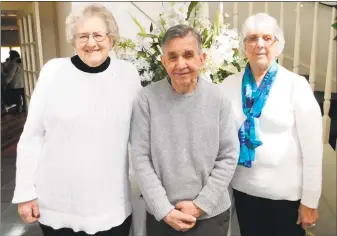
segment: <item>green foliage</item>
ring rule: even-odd
[[[133,16],[133,20],[139,28],[141,32],[141,33],[145,33],[145,28],[142,27],[138,20],[134,17]]]
[[[132,49],[134,50],[136,46],[134,42],[132,40],[128,39],[121,41],[118,43],[118,47],[124,51],[124,52],[128,49]]]
[[[125,52],[129,49],[136,57],[136,59],[144,59],[148,64],[146,66],[148,70],[142,68],[144,67],[140,65],[138,71],[143,78],[150,78],[151,81],[146,80],[142,81],[142,85],[146,86],[152,82],[155,82],[165,78],[168,75],[160,60],[161,51],[160,47],[163,37],[168,26],[167,22],[170,19],[166,19],[164,13],[160,13],[160,20],[155,24],[151,23],[151,24],[147,31],[136,18],[132,18],[139,29],[138,35],[145,41],[148,46],[149,43],[149,48],[145,48],[143,44],[137,46],[129,39],[120,42],[118,46]],[[209,50],[215,46],[215,38],[221,34],[226,27],[222,22],[220,12],[217,12],[215,20],[212,24],[205,25],[200,20],[199,16],[201,7],[196,0],[189,3],[187,10],[185,7],[186,20],[185,16],[183,17],[191,27],[194,27],[200,31],[202,38],[202,45],[203,49]],[[230,66],[226,64],[225,59],[221,67],[216,66],[216,74],[214,71],[214,65],[211,70],[207,67],[208,72],[212,71],[213,75],[211,77],[213,83],[220,83],[227,77],[237,71],[241,72],[240,59],[239,51],[237,48],[233,48],[234,52],[233,61]],[[210,63],[213,60],[209,59]],[[205,72],[204,67],[202,72]],[[151,76],[148,76],[150,71]],[[211,64],[207,64],[208,67]]]
[[[332,25],[332,26],[336,31],[337,29],[337,18],[336,16],[335,21]],[[334,39],[335,40],[337,40],[337,34]]]
[[[192,12],[196,7],[198,3],[197,1],[192,1],[189,5],[187,15],[186,21],[187,20],[190,18]]]

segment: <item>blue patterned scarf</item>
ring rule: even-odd
[[[257,87],[254,77],[249,64],[246,65],[245,71],[243,76],[242,85],[242,97],[243,111],[247,118],[243,124],[240,128],[239,132],[240,148],[239,164],[249,168],[252,166],[252,163],[255,159],[255,149],[262,144],[256,135],[256,123],[262,112],[264,106],[268,97],[269,93],[277,74],[278,70],[278,65],[275,61],[269,69],[262,81],[259,87]]]

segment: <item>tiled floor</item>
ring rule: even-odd
[[[1,158],[1,217],[0,236],[42,236],[42,232],[37,224],[25,225],[21,220],[17,212],[17,205],[13,205],[10,203],[13,195],[15,174],[16,148],[14,134],[9,135],[2,133],[2,138],[10,137],[13,143],[9,143],[2,139],[2,142],[6,144],[1,146],[3,147]],[[336,209],[329,205],[323,193],[319,210],[320,216],[319,220],[316,225],[307,236],[336,236]],[[142,222],[138,220],[134,226],[140,228],[133,231],[143,232]],[[134,216],[138,215],[139,217],[146,216],[138,209],[134,211]],[[6,131],[6,120],[2,119],[2,132]],[[24,119],[16,123],[17,126],[22,126]],[[142,203],[135,203],[139,206],[144,207]],[[11,117],[15,119],[22,119],[22,117]],[[336,172],[330,177],[335,178]],[[10,117],[7,117],[8,122],[14,122],[10,121]],[[16,127],[15,130],[20,130],[20,127]],[[146,236],[139,234],[134,234],[138,236]]]
[[[16,144],[18,140],[19,136],[22,131],[23,126],[25,119],[25,115],[15,115],[11,113],[4,116],[1,121],[1,145],[2,149],[1,156],[1,217],[0,236],[42,236],[42,233],[38,225],[36,224],[25,225],[20,218],[17,212],[17,205],[12,205],[11,202],[13,195],[14,188],[15,184],[15,173],[16,151]]]
[[[13,195],[14,188],[15,184],[15,155],[10,156],[2,155],[1,158],[1,217],[0,236],[42,236],[40,229],[36,224],[25,225],[20,218],[17,212],[17,205],[12,205],[11,202]],[[12,152],[8,151],[8,155]]]

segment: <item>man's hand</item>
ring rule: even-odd
[[[185,232],[192,228],[193,228],[196,223],[196,218],[192,216],[179,211],[175,209],[173,209],[164,219],[164,221],[176,230]]]
[[[21,203],[18,204],[18,212],[20,216],[25,223],[33,223],[37,221],[37,220],[40,216],[38,204],[37,199],[35,199],[33,200]]]
[[[195,217],[195,218],[199,218],[205,214],[199,207],[195,205],[193,201],[184,201],[177,203],[175,207],[177,208],[176,209],[186,214],[188,214]]]
[[[312,227],[315,223],[319,216],[318,213],[317,209],[313,209],[301,204],[298,210],[298,217],[297,224],[302,224],[302,228],[305,230]]]

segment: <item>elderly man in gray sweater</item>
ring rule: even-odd
[[[184,25],[177,25],[170,28],[163,37],[162,46],[163,53],[161,60],[169,76],[142,89],[134,106],[131,136],[132,158],[136,176],[147,207],[147,236],[156,236],[182,235],[187,236],[226,236],[228,232],[230,199],[228,189],[238,161],[239,149],[238,133],[235,127],[230,103],[221,93],[218,86],[198,77],[206,57],[201,48],[201,37],[194,29]]]

